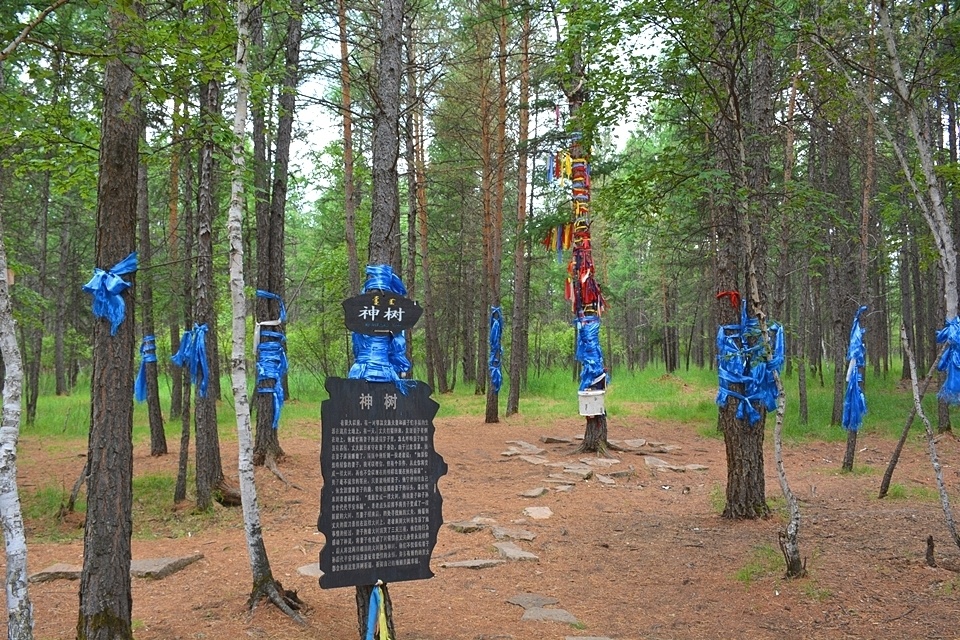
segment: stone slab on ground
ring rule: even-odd
[[[82,570],[82,566],[71,565],[64,563],[57,563],[45,568],[30,575],[28,579],[29,583],[38,583],[51,581],[60,579],[77,580],[81,577]]]
[[[656,469],[667,470],[681,472],[686,472],[686,467],[675,465],[654,456],[646,455],[644,457],[645,464],[649,467]]]
[[[506,603],[517,605],[523,607],[524,609],[539,608],[559,603],[558,599],[553,597],[532,593],[523,593],[514,596],[507,600]]]
[[[548,463],[550,461],[548,459],[538,455],[522,455],[518,458],[531,464],[538,465],[543,465]]]
[[[131,562],[130,572],[133,577],[158,580],[177,572],[190,565],[204,558],[203,553],[196,553],[188,556],[157,558],[153,559],[133,560]]]
[[[530,443],[522,440],[507,441],[507,444],[514,445],[514,448],[521,450],[525,453],[536,455],[542,454],[545,450]]]
[[[596,474],[595,478],[599,483],[604,485],[611,486],[616,485],[616,481],[612,478],[606,475],[600,474]]]
[[[532,621],[558,622],[569,624],[578,624],[578,619],[564,609],[551,609],[539,607],[536,607],[525,610],[521,620]]]
[[[297,569],[298,574],[302,575],[306,577],[310,577],[319,579],[324,573],[320,570],[319,563],[313,563],[311,564],[303,565]]]
[[[535,520],[541,520],[550,518],[553,514],[552,510],[548,507],[539,507],[535,506],[533,507],[528,507],[523,510],[524,515]]]
[[[467,534],[479,531],[485,528],[485,524],[470,520],[472,521],[461,521],[448,523],[448,527],[457,532]]]
[[[505,559],[513,561],[538,561],[539,557],[530,552],[523,550],[519,546],[512,542],[499,542],[494,545]]]
[[[456,568],[479,569],[489,568],[503,564],[507,561],[503,559],[473,559],[475,560],[458,561],[440,564],[441,568]]]
[[[633,448],[643,448],[647,443],[646,439],[628,439],[621,442],[628,447]]]
[[[612,478],[627,478],[635,474],[635,469],[632,465],[624,469],[619,469],[607,472],[603,474]]]
[[[544,487],[538,487],[533,489],[527,490],[519,494],[520,497],[531,498],[538,498],[542,496],[547,493],[547,489]]]
[[[594,467],[609,467],[620,463],[620,459],[610,458],[581,458],[580,461],[584,464]]]
[[[503,540],[510,539],[528,541],[532,541],[536,538],[536,534],[525,529],[496,526],[492,528],[492,533],[497,540]]]
[[[134,577],[152,579],[162,579],[203,558],[203,554],[198,553],[188,556],[135,560],[131,561],[130,573]],[[30,575],[28,579],[30,583],[41,583],[60,579],[75,580],[80,579],[82,572],[82,567],[63,563],[57,563]]]
[[[593,468],[588,467],[572,466],[564,467],[563,473],[571,475],[588,481],[594,474]]]
[[[552,436],[541,436],[540,441],[545,444],[573,444],[573,438],[558,437]]]

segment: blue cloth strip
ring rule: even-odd
[[[375,633],[380,606],[381,595],[379,586],[374,586],[371,591],[367,621],[367,632],[364,640],[375,640]]]
[[[141,361],[137,377],[135,381],[135,401],[143,403],[147,398],[147,386],[146,365],[149,363],[157,363],[155,339],[153,335],[143,336],[140,348]]]
[[[601,322],[599,316],[585,316],[575,321],[576,331],[576,358],[582,364],[581,369],[579,391],[585,391],[592,388],[597,389],[602,389],[606,386],[603,354],[600,345],[600,332]]]
[[[866,364],[866,351],[864,341],[865,329],[861,326],[860,319],[861,314],[866,310],[868,306],[861,306],[855,314],[851,328],[847,356],[848,366],[842,418],[842,427],[847,430],[857,432],[862,424],[864,416],[867,410],[865,396],[862,390],[862,369]]]
[[[285,392],[282,382],[283,376],[288,372],[288,363],[285,351],[286,336],[280,332],[270,331],[262,331],[257,356],[257,386],[256,391],[260,393],[268,393],[273,395],[273,430],[278,428],[281,411],[285,401]],[[267,380],[273,380],[273,387],[261,387],[260,383]],[[273,339],[263,342],[264,337]]]
[[[256,292],[256,296],[267,299],[276,300],[279,304],[279,320],[282,322],[286,322],[287,318],[287,312],[282,298],[278,295],[268,291],[257,289]]]
[[[499,393],[502,386],[502,373],[501,364],[503,351],[501,341],[503,320],[501,307],[495,306],[491,308],[490,318],[489,341],[490,352],[488,362],[491,383],[495,393]]]
[[[406,355],[406,340],[403,332],[389,335],[368,335],[352,333],[353,352],[355,360],[348,373],[348,378],[365,380],[375,382],[393,382],[404,395],[416,381],[401,379],[400,374],[410,371],[412,365]],[[385,291],[404,295],[408,292],[402,281],[389,265],[368,265],[366,269],[367,279],[360,293],[368,293],[372,291]]]
[[[81,288],[93,296],[93,312],[95,316],[109,320],[111,325],[111,336],[115,335],[119,326],[125,318],[125,303],[121,294],[132,285],[120,277],[137,270],[137,253],[133,252],[108,270],[95,268],[93,278]]]
[[[759,403],[769,411],[776,410],[778,395],[774,374],[781,370],[785,356],[785,346],[782,326],[772,322],[767,329],[771,346],[768,354],[765,341],[761,339],[759,321],[755,318],[748,318],[744,300],[741,311],[741,320],[739,324],[723,325],[719,327],[716,341],[717,351],[719,387],[716,402],[718,406],[724,407],[730,397],[738,401],[736,417],[741,420],[746,419],[752,427],[762,418],[754,403]],[[744,393],[739,393],[730,387],[735,384],[744,386]]]
[[[937,365],[938,370],[946,372],[946,377],[938,393],[938,398],[952,405],[960,404],[960,317],[953,317],[937,334],[936,339],[937,343],[948,343]]]
[[[174,364],[190,371],[192,384],[198,385],[198,392],[201,397],[206,397],[207,393],[209,377],[209,369],[206,352],[205,339],[208,329],[206,324],[199,325],[195,324],[193,329],[183,334],[178,352],[171,357]]]

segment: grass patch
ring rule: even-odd
[[[907,486],[900,483],[892,483],[889,488],[885,498],[902,500],[909,499],[915,499],[927,502],[935,502],[939,501],[939,494],[937,490],[929,487],[921,486]]]
[[[782,556],[779,551],[768,545],[761,545],[753,548],[751,555],[746,564],[736,572],[735,579],[747,586],[761,578],[779,574],[784,572],[786,568]]]
[[[833,596],[832,591],[818,586],[816,582],[812,580],[808,580],[801,586],[801,592],[807,597],[818,602],[823,602]]]

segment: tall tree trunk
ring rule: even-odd
[[[93,325],[93,369],[91,383],[91,420],[87,461],[87,507],[77,633],[78,640],[132,638],[132,598],[130,573],[132,522],[134,331],[132,296],[129,291],[121,294],[126,300],[126,317],[112,336],[111,322],[97,318]],[[104,95],[100,150],[97,208],[96,265],[105,270],[111,269],[135,250],[136,238],[138,148],[142,114],[133,74],[139,55],[127,45],[122,53],[117,51],[107,61],[104,74]],[[115,42],[133,37],[136,31],[132,15],[123,7],[115,5],[110,8],[110,26]],[[135,277],[131,274],[125,277],[132,285]]]
[[[299,75],[299,61],[302,32],[302,0],[296,0],[292,3],[287,27],[284,75],[279,100],[279,115],[269,213],[268,232],[263,228],[258,219],[258,288],[267,290],[283,299],[285,295],[285,216],[289,177],[289,163],[293,124],[296,105],[295,101]],[[274,406],[272,394],[262,393],[257,396],[256,406],[257,412],[256,441],[254,447],[254,464],[280,459],[285,455],[279,443],[278,429],[274,429]],[[276,319],[280,317],[279,301],[259,297],[257,304],[258,318]],[[274,382],[263,381],[264,387],[269,388]],[[288,390],[287,380],[283,379],[279,382]],[[268,242],[266,256],[260,250]]]
[[[220,112],[219,81],[210,76],[201,87],[200,117],[203,136],[200,149],[199,190],[197,217],[197,268],[194,321],[199,327],[206,327],[205,341],[211,379],[216,377],[215,366],[216,354],[213,348],[217,341],[214,313],[213,238],[212,228],[215,208],[214,181],[215,166],[213,128]],[[220,453],[215,392],[211,380],[207,380],[208,387],[204,394],[202,385],[198,383],[195,398],[196,462],[197,509],[205,510],[211,507],[215,491],[225,482]]]
[[[75,208],[71,205],[64,206],[63,219],[59,234],[59,253],[57,274],[54,327],[54,356],[55,390],[57,396],[66,395],[69,391],[66,355],[67,308],[68,307],[67,292],[69,287],[75,284],[70,276],[71,272],[72,252],[71,234],[75,219]]]
[[[509,368],[510,387],[506,407],[506,416],[518,413],[521,387],[523,383],[523,373],[529,365],[525,357],[525,346],[528,342],[528,326],[526,322],[526,250],[525,236],[527,209],[530,80],[530,49],[531,26],[530,10],[527,6],[524,10],[521,38],[521,48],[519,98],[517,194],[517,212],[515,230],[513,283],[513,302],[511,316],[511,338]]]
[[[402,44],[403,16],[406,5],[405,0],[384,0],[381,5],[381,15],[375,108],[373,114],[372,162],[372,206],[369,245],[369,262],[374,265],[392,265],[396,273],[402,272],[398,267],[400,253],[399,232],[399,190],[397,164],[399,153],[400,82],[402,71]],[[360,640],[367,638],[367,616],[373,585],[356,586],[356,598]],[[387,613],[387,623],[390,637],[395,637],[390,596],[385,584],[382,593]]]
[[[188,161],[183,165],[184,200],[184,214],[181,226],[183,236],[182,307],[180,311],[185,331],[190,331],[192,324],[194,301],[195,276],[193,247],[195,242],[194,187],[194,174],[191,149],[190,136],[186,136],[182,144],[182,157]],[[181,376],[180,384],[182,401],[180,414],[181,424],[181,434],[178,458],[178,471],[174,494],[174,503],[184,502],[187,496],[187,480],[192,413],[191,408],[191,377],[185,371]],[[180,334],[178,330],[175,335],[179,351]]]
[[[247,69],[248,23],[246,0],[239,0],[236,9],[238,39],[235,69],[237,80],[237,103],[234,121],[233,174],[227,229],[229,245],[229,274],[232,309],[232,337],[231,376],[238,433],[240,482],[245,534],[252,575],[252,591],[247,606],[252,609],[262,598],[267,598],[300,623],[305,624],[301,617],[288,606],[272,573],[264,542],[255,485],[250,414],[247,393],[246,358],[246,300],[244,286],[242,221],[244,172],[245,167],[244,146],[249,84]]]
[[[155,329],[153,307],[152,278],[150,269],[152,254],[149,213],[147,165],[142,160],[138,164],[137,187],[137,203],[139,234],[139,263],[141,274],[139,286],[139,301],[143,311],[142,318],[142,327],[144,340],[155,335]],[[146,379],[148,416],[150,432],[151,456],[158,456],[168,454],[164,429],[163,418],[160,404],[157,361],[143,363]],[[150,343],[155,345],[155,339],[151,338]],[[141,352],[141,358],[146,357]]]
[[[0,217],[0,304],[0,361],[2,365],[2,418],[0,422],[0,519],[5,547],[6,575],[7,639],[12,640],[32,640],[34,623],[32,603],[29,595],[27,565],[28,550],[17,481],[17,448],[22,416],[21,404],[23,377],[22,359],[16,337],[16,329],[7,277],[8,264],[4,242],[4,224]],[[6,170],[2,181],[6,187]]]
[[[171,156],[169,175],[168,208],[168,233],[167,242],[169,259],[173,265],[172,273],[176,273],[179,260],[178,237],[187,228],[181,226],[179,218],[180,180],[180,171],[181,155],[184,144],[181,138],[179,121],[181,102],[175,97],[172,136],[173,152]],[[182,416],[183,408],[183,370],[179,367],[171,366],[167,367],[171,381],[170,412],[169,416],[172,421]],[[167,322],[171,343],[171,353],[178,353],[180,346],[180,331],[182,311],[176,304],[170,304]],[[190,273],[191,267],[188,260],[182,267],[186,272]]]

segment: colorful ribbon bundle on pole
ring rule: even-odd
[[[197,385],[200,397],[206,397],[209,378],[209,369],[206,352],[205,339],[208,329],[206,324],[199,325],[194,324],[193,330],[183,333],[178,352],[171,357],[172,362],[182,368],[187,368],[191,376],[191,383]]]
[[[863,338],[866,330],[861,326],[860,317],[866,306],[861,306],[855,314],[851,330],[847,355],[848,363],[842,420],[842,425],[844,429],[855,432],[859,430],[866,412],[866,402],[862,387],[863,378],[862,371],[866,364],[866,352]]]
[[[111,335],[115,335],[118,328],[125,318],[125,303],[121,294],[132,285],[121,277],[137,270],[137,253],[133,252],[107,271],[95,267],[92,279],[82,287],[83,291],[93,295],[93,315],[109,320],[111,325]]]
[[[143,403],[147,398],[147,386],[146,365],[149,363],[157,363],[155,339],[153,335],[143,336],[140,348],[141,361],[137,377],[135,381],[135,401]]]
[[[258,333],[257,354],[257,382],[256,392],[273,394],[273,430],[278,428],[281,411],[285,401],[285,392],[282,381],[288,370],[288,362],[285,350],[286,336],[281,331],[265,330],[261,326]],[[274,293],[257,289],[256,296],[262,298],[276,300],[279,305],[279,320],[271,322],[270,326],[277,326],[286,321],[287,317],[285,306],[281,297]],[[272,386],[261,386],[261,383],[268,380],[274,381]]]
[[[400,375],[410,370],[412,366],[406,355],[406,341],[403,332],[382,336],[378,335],[372,336],[353,332],[352,337],[353,352],[355,360],[348,374],[349,379],[362,379],[373,382],[394,382],[400,391],[406,395],[408,388],[417,382],[401,379]],[[393,271],[389,265],[368,265],[366,269],[367,279],[360,293],[367,293],[375,291],[390,292],[402,295],[406,295],[406,289],[402,281]]]
[[[589,164],[586,157],[577,157],[580,153],[579,134],[574,132],[572,151],[551,155],[548,165],[548,182],[557,181],[561,184],[570,183],[573,220],[550,230],[542,243],[549,250],[557,249],[558,261],[564,250],[572,248],[572,258],[568,266],[568,276],[565,288],[565,298],[571,302],[577,334],[576,358],[582,364],[580,391],[605,389],[606,383],[603,354],[600,345],[600,318],[607,305],[596,277],[596,271],[592,256],[590,207],[591,191]]]
[[[384,598],[382,597],[380,583],[371,590],[368,614],[365,640],[391,640],[389,633]]]
[[[946,323],[945,327],[938,332],[936,339],[937,343],[947,343],[943,353],[937,365],[938,370],[946,372],[946,377],[938,393],[938,398],[949,404],[960,404],[960,317],[955,317]]]
[[[501,368],[502,354],[502,346],[501,342],[502,334],[502,326],[503,320],[501,308],[500,306],[491,307],[489,337],[489,345],[490,351],[488,363],[491,383],[495,393],[499,393],[502,386],[502,372]]]
[[[767,341],[762,339],[759,322],[756,318],[748,318],[745,300],[741,307],[741,320],[739,324],[721,325],[716,338],[719,386],[716,402],[722,408],[731,396],[739,401],[736,415],[737,419],[748,419],[750,427],[760,421],[761,415],[753,403],[758,402],[769,411],[776,410],[778,394],[774,374],[782,369],[785,351],[782,327],[774,322],[768,328],[770,351],[767,350]],[[730,387],[735,384],[744,386],[743,393],[735,391]]]

